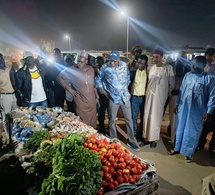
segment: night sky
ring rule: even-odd
[[[186,45],[193,47],[205,47],[209,45],[215,46],[215,0],[114,0],[21,0],[0,0],[0,47],[4,47],[6,43],[23,48],[31,47],[39,45],[41,38],[48,41],[53,40],[56,42],[56,46],[63,50],[68,50],[68,40],[65,39],[65,34],[70,34],[72,49],[101,50],[126,50],[126,33],[127,19],[119,14],[123,8],[129,16],[129,49],[138,44],[147,47],[153,47],[159,45],[168,49],[175,48],[179,48]]]

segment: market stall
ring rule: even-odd
[[[127,149],[123,147],[118,139],[110,139],[100,134],[98,134],[96,130],[80,121],[78,117],[69,112],[64,112],[60,107],[52,108],[38,107],[34,110],[23,108],[19,108],[13,112],[13,125],[12,134],[19,143],[16,152],[23,164],[33,183],[29,184],[29,191],[32,190],[36,193],[41,195],[50,194],[104,194],[108,195],[125,194],[129,195],[134,194],[139,194],[143,195],[151,193],[158,189],[158,180],[157,171],[152,161],[141,159],[133,154]]]

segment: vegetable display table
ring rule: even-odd
[[[157,190],[159,186],[157,171],[152,161],[142,159],[132,153],[127,148],[123,147],[118,139],[110,139],[100,134],[98,134],[96,130],[80,121],[79,118],[72,113],[57,109],[44,108],[40,107],[30,111],[26,110],[26,114],[13,119],[14,124],[12,132],[17,139],[26,151],[31,154],[31,161],[29,164],[28,172],[35,175],[35,183],[37,183],[36,191],[41,195],[70,194],[96,194],[115,195],[119,194],[128,195],[147,195]],[[85,156],[83,160],[83,155]]]

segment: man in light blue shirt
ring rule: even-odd
[[[128,90],[128,86],[130,82],[130,74],[126,63],[119,60],[120,59],[120,55],[118,51],[111,51],[109,58],[109,62],[103,65],[100,70],[96,79],[96,86],[98,89],[100,94],[104,94],[109,100],[109,122],[110,138],[117,138],[116,125],[116,118],[119,107],[121,107],[124,114],[125,119],[126,123],[126,127],[129,141],[127,145],[135,151],[139,151],[139,147],[135,143],[133,127],[131,112],[130,99],[130,94]]]

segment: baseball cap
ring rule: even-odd
[[[28,51],[24,51],[26,52],[23,52],[23,59],[27,59],[25,58],[32,56],[30,57],[34,57],[32,52]]]
[[[120,58],[120,53],[117,51],[115,50],[111,52],[108,59],[111,60],[116,60]]]
[[[158,47],[153,50],[153,54],[160,54],[162,57],[163,53],[163,50],[160,48]]]

